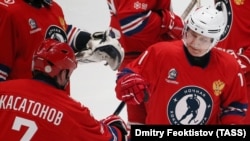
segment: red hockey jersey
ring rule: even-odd
[[[242,77],[242,71],[238,64],[232,56],[222,51],[212,48],[209,63],[205,68],[191,65],[185,53],[182,41],[175,41],[171,42],[161,42],[153,45],[138,58],[127,66],[130,69],[134,72],[140,74],[148,82],[151,96],[148,102],[145,102],[146,114],[141,112],[140,116],[145,116],[145,124],[162,124],[185,125],[223,124],[236,124],[242,122],[247,107],[246,86],[244,77]],[[133,115],[139,116],[138,112]],[[241,112],[235,112],[239,110]],[[132,117],[133,113],[130,114]]]
[[[249,19],[250,10],[249,12],[250,6],[250,1],[248,0],[229,0],[231,1],[225,0],[216,0],[214,1],[218,1],[217,6],[221,4],[224,8],[223,7],[223,11],[226,11],[225,14],[227,18],[227,24],[226,29],[224,32],[222,39],[216,46],[224,49],[235,57],[243,70],[244,71],[248,87],[248,91],[249,99],[250,101],[250,17]],[[248,115],[246,120],[249,125],[250,123],[250,112],[248,109]]]
[[[139,55],[139,54],[147,49],[151,45],[159,41],[168,40],[173,40],[174,38],[171,33],[173,31],[178,34],[174,37],[181,37],[183,25],[182,21],[180,17],[171,12],[171,0],[107,0],[109,7],[111,15],[111,20],[110,25],[111,27],[120,31],[121,35],[120,41],[124,48],[125,52],[125,58],[120,68],[122,68],[129,62]]]
[[[22,140],[37,141],[121,141],[121,135],[118,129],[104,125],[93,117],[88,108],[68,96],[66,92],[55,88],[41,81],[29,79],[18,79],[1,82],[0,85],[0,124],[1,128],[0,137],[0,141],[18,141]]]
[[[19,78],[31,78],[31,71],[32,57],[34,49],[38,47],[43,39],[48,38],[55,38],[61,41],[66,41],[67,37],[65,32],[67,27],[65,22],[63,13],[61,8],[56,4],[58,3],[53,2],[51,7],[43,7],[39,9],[31,6],[27,3],[22,0],[8,1],[4,0],[0,0],[0,30],[1,32],[0,37],[1,41],[0,56],[0,79],[7,80]]]
[[[250,6],[250,1],[244,0],[240,0],[236,1],[227,1],[225,2],[225,6],[227,13],[227,24],[226,29],[224,32],[224,34],[221,41],[219,42],[217,46],[220,47],[227,49],[231,49],[235,51],[236,53],[240,48],[249,47],[250,47],[250,28],[249,23],[250,25],[250,17],[249,19],[250,10],[249,12]],[[222,1],[224,0],[220,0],[218,1]]]
[[[250,20],[248,16],[250,13],[249,8],[250,10],[250,1],[243,0],[235,1],[231,1],[217,0],[221,2],[224,7],[225,14],[227,18],[227,25],[221,40],[216,46],[221,48],[226,49],[226,51],[234,56],[238,61],[242,68],[246,74],[247,80],[248,85],[250,85],[250,25]]]

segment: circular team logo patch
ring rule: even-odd
[[[67,42],[67,36],[65,32],[62,28],[61,28],[57,26],[53,25],[49,27],[46,32],[45,39],[49,39],[49,38],[57,40],[61,42]]]
[[[223,12],[226,19],[226,25],[223,33],[220,39],[220,40],[224,40],[227,36],[228,35],[232,25],[232,21],[233,15],[231,1],[225,0],[216,0],[215,6],[217,10],[221,11]]]
[[[175,94],[171,98],[167,106],[168,107],[167,114],[172,125],[205,125],[207,121],[208,120],[212,110],[212,99],[208,93],[208,92],[196,86],[189,86],[181,89]]]

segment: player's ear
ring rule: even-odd
[[[56,77],[58,77],[56,79],[58,84],[61,86],[63,86],[67,83],[68,83],[70,76],[68,75],[69,73],[69,71],[65,69],[64,69],[60,71]]]
[[[70,77],[69,70],[65,70],[66,73],[65,78],[68,82],[70,79]]]
[[[60,80],[65,81],[65,80],[69,80],[70,76],[69,75],[69,71],[65,69],[64,69],[60,71],[58,76]]]

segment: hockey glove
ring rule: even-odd
[[[120,100],[121,100],[127,103],[128,104],[132,104],[136,105],[137,104],[141,104],[142,102],[146,102],[149,98],[148,88],[148,84],[145,81],[141,76],[141,75],[134,73],[129,73],[119,78],[116,85],[115,89],[116,93],[116,97]]]
[[[125,141],[127,137],[128,133],[127,129],[128,130],[126,123],[125,125],[125,123],[119,116],[115,115],[111,115],[106,118],[100,121],[103,122],[101,123],[108,125],[112,127],[116,127],[120,131],[122,136],[122,140]]]
[[[118,40],[109,36],[109,32],[105,31],[107,32],[97,32],[93,33],[91,38],[87,44],[87,50],[84,50],[76,54],[77,61],[85,63],[96,62],[106,61],[106,65],[108,65],[110,66],[112,70],[117,70],[124,58],[124,52],[123,48],[120,44]]]
[[[163,10],[161,10],[158,12],[159,14],[162,18],[162,26],[161,26],[163,30],[163,35],[167,33],[167,35],[171,37],[171,38],[175,40],[176,39],[182,39],[182,33],[184,25],[184,23],[182,19],[178,16],[172,12],[165,9]]]

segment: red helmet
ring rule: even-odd
[[[33,64],[32,71],[37,70],[41,72],[43,72],[51,77],[53,77],[57,75],[61,70],[69,70],[68,76],[70,76],[73,71],[77,66],[77,64],[74,52],[70,46],[66,43],[63,43],[56,40],[51,39],[48,39],[44,40],[38,49],[34,52],[32,66]]]

